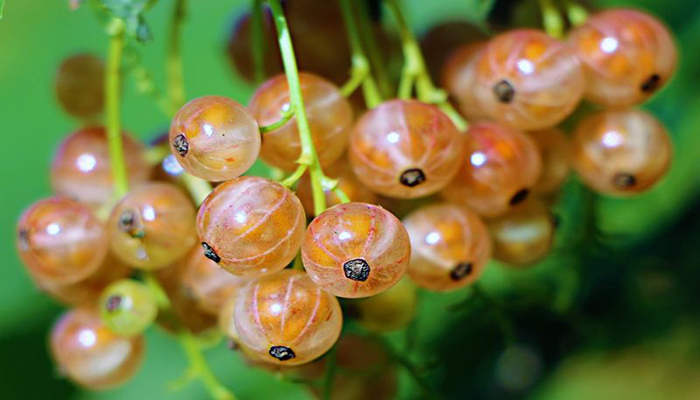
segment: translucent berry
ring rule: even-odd
[[[205,256],[200,248],[196,248],[181,262],[184,264],[181,281],[183,286],[187,288],[192,296],[198,303],[203,312],[207,312],[213,315],[218,315],[219,311],[225,300],[235,294],[240,287],[248,283],[249,279],[234,275],[224,270],[216,263]]]
[[[235,309],[235,323],[241,342],[255,353],[257,357],[273,364],[297,365],[309,362],[320,356],[330,349],[339,337],[342,326],[342,313],[337,299],[314,284],[304,272],[287,269],[274,274],[262,277],[241,289]]]
[[[571,114],[581,99],[584,88],[584,76],[578,60],[571,49],[564,43],[536,30],[515,30],[500,35],[491,40],[480,55],[476,65],[475,94],[481,108],[491,119],[514,128],[526,130],[544,129],[555,125]]]
[[[236,275],[260,275],[281,270],[294,259],[301,245],[305,227],[305,214],[299,199],[288,189],[277,183],[263,178],[246,176],[235,179],[218,186],[201,205],[197,219],[198,231],[204,254],[223,268]]]
[[[530,132],[528,134],[535,142],[540,152],[542,163],[542,172],[539,179],[533,188],[533,191],[547,195],[552,194],[558,191],[568,176],[570,168],[569,164],[568,155],[569,146],[568,141],[563,132],[555,127],[550,129]]]
[[[412,249],[411,258],[407,273],[411,280],[420,286],[430,290],[445,291],[461,288],[473,282],[480,277],[491,255],[491,244],[487,227],[475,213],[463,207],[446,203],[427,206],[412,213],[403,220],[409,234]]]
[[[60,284],[48,281],[32,275],[35,284],[45,293],[64,304],[71,306],[92,305],[96,304],[103,290],[111,283],[117,280],[128,277],[131,273],[131,269],[124,263],[108,252],[107,256],[98,269],[86,278],[77,282],[68,284]]]
[[[62,197],[53,197],[36,202],[26,210],[20,218],[17,227],[17,246],[20,257],[31,274],[39,281],[50,285],[75,283],[88,277],[98,269],[105,259],[109,246],[108,235],[102,223],[96,219],[91,210],[82,204]]]
[[[256,121],[246,108],[237,102],[221,96],[205,96],[193,100],[183,106],[172,121],[169,135],[172,153],[180,164],[188,173],[209,181],[226,181],[240,176],[252,166],[259,154],[261,143],[260,133]]]
[[[449,200],[457,204],[466,205],[481,215],[491,217],[504,213],[513,206],[525,200],[541,175],[541,157],[533,140],[523,133],[491,123],[483,122],[472,126],[464,137],[464,151],[463,161],[456,177],[442,193]]]
[[[308,227],[302,247],[302,256],[304,265],[309,275],[314,282],[328,292],[340,297],[355,298],[372,296],[388,289],[401,279],[404,274],[409,261],[411,249],[407,232],[403,225],[394,215],[380,207],[364,203],[348,203],[332,207],[314,219]]]
[[[350,160],[356,176],[366,185],[374,191],[387,196],[401,198],[413,198],[425,196],[436,192],[448,184],[459,168],[459,160],[462,154],[460,145],[461,135],[447,116],[434,106],[412,100],[392,100],[384,103],[366,113],[357,123],[352,133],[350,145]]]
[[[155,320],[158,310],[155,298],[149,289],[145,284],[129,279],[122,279],[111,284],[103,291],[98,304],[102,320],[110,330],[119,335],[129,337],[143,333]]]
[[[527,266],[533,264],[546,256],[551,249],[557,222],[551,213],[540,200],[533,199],[488,222],[494,246],[494,257],[498,260],[514,266]]]
[[[668,28],[652,16],[645,13],[629,9],[615,9],[594,14],[588,18],[585,24],[573,30],[570,36],[569,42],[582,63],[587,80],[586,89],[586,97],[593,102],[607,107],[623,107],[642,103],[670,80],[677,64],[677,50]]]
[[[571,150],[573,167],[588,186],[601,193],[620,196],[639,193],[649,189],[661,179],[668,169],[672,155],[672,148],[669,136],[663,125],[649,113],[639,110],[602,111],[588,116],[581,120],[575,131],[572,141]]]
[[[342,158],[330,166],[324,169],[324,173],[329,177],[338,181],[337,187],[341,189],[348,197],[351,201],[375,204],[379,201],[379,197],[362,183],[358,179],[353,172],[349,162],[346,158]],[[296,192],[308,216],[313,216],[315,215],[310,176],[306,173],[300,180],[297,187]],[[331,207],[335,205],[341,204],[341,200],[335,195],[333,191],[324,189],[327,207]]]
[[[89,54],[77,54],[64,60],[58,70],[55,83],[55,89],[58,102],[67,113],[75,117],[84,118],[94,117],[102,112],[104,105],[104,62],[99,58]]]
[[[404,328],[412,321],[416,313],[417,297],[417,293],[416,286],[407,278],[403,278],[395,285],[389,289],[374,296],[358,300],[352,303],[358,313],[357,322],[370,331],[379,333],[392,331]]]
[[[307,73],[300,73],[300,84],[314,145],[322,166],[327,166],[340,158],[347,147],[348,137],[353,120],[353,113],[349,102],[342,95],[334,84],[318,76]],[[301,154],[301,146],[296,118],[292,118],[282,126],[264,134],[260,156],[267,164],[292,172],[297,166],[296,162]],[[290,100],[286,75],[278,75],[260,86],[251,99],[249,106],[252,114],[261,126],[271,125],[279,121],[290,106]]]
[[[106,132],[103,127],[87,127],[79,130],[64,139],[55,154],[51,167],[51,185],[56,193],[97,207],[111,200],[114,186],[112,175]],[[130,185],[134,186],[147,181],[150,176],[151,171],[150,167],[143,157],[143,145],[124,133],[123,142],[125,161]]]
[[[460,112],[463,115],[471,122],[487,119],[487,113],[482,109],[476,97],[475,86],[477,60],[480,54],[486,46],[486,42],[476,42],[457,49],[447,60],[442,69],[442,79],[443,85],[450,95],[456,102]]]
[[[112,251],[126,263],[140,269],[151,270],[165,267],[185,256],[196,242],[195,219],[196,211],[190,199],[176,186],[165,183],[150,183],[136,188],[127,194],[113,209],[108,222]]]
[[[135,375],[141,364],[144,351],[144,341],[142,335],[131,338],[118,336],[106,327],[96,312],[88,308],[78,308],[63,314],[52,329],[50,343],[51,350],[53,357],[60,368],[69,378],[84,387],[95,390],[101,390],[113,388],[124,383]]]

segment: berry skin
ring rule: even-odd
[[[324,173],[329,177],[338,181],[337,185],[348,197],[352,201],[373,204],[377,204],[380,198],[360,182],[353,172],[349,162],[346,158],[342,158],[327,168],[324,168]],[[305,210],[307,216],[315,216],[312,189],[309,175],[304,173],[297,186],[296,192]],[[341,200],[330,190],[324,189],[327,207],[329,208],[336,205],[341,204]]]
[[[581,120],[574,133],[571,146],[572,165],[586,185],[601,193],[617,196],[622,196],[640,193],[649,189],[660,180],[667,171],[672,157],[672,146],[668,133],[661,123],[649,113],[639,110],[602,111],[589,115]]]
[[[143,333],[154,321],[158,312],[156,301],[150,290],[142,283],[128,279],[122,279],[109,285],[100,296],[99,307],[102,320],[111,331],[121,336],[130,337]]]
[[[103,111],[104,103],[104,74],[105,70],[103,61],[98,57],[88,54],[77,54],[64,60],[58,70],[55,82],[55,91],[59,103],[68,114],[80,118],[87,118],[97,116]]]
[[[104,127],[88,127],[80,129],[63,140],[56,152],[51,167],[51,185],[56,193],[88,204],[96,208],[111,200],[114,186],[109,155],[106,131]],[[145,182],[150,178],[151,168],[143,157],[144,148],[140,143],[128,135],[122,134],[125,160],[130,186],[135,186]]]
[[[494,257],[500,261],[518,267],[525,267],[533,264],[542,259],[550,252],[556,227],[556,221],[551,213],[540,200],[532,199],[509,212],[492,220],[488,223],[494,245]]]
[[[150,183],[136,188],[126,195],[113,209],[108,222],[112,250],[114,254],[128,264],[140,269],[151,270],[165,267],[185,256],[196,243],[195,220],[196,211],[190,199],[175,185],[164,183]]]
[[[571,114],[578,104],[582,96],[584,88],[584,76],[578,60],[566,44],[537,30],[516,30],[499,35],[489,42],[477,60],[474,91],[481,109],[493,120],[516,129],[531,130],[542,129],[554,126]]]
[[[188,173],[209,181],[223,181],[235,178],[243,174],[253,165],[260,151],[261,139],[257,123],[247,109],[237,102],[221,96],[205,96],[193,100],[183,106],[173,120],[169,134],[171,152],[180,164]]]
[[[526,198],[540,176],[542,167],[541,157],[533,140],[523,133],[492,123],[483,122],[471,126],[464,138],[464,154],[462,163],[456,177],[442,193],[445,198],[454,203],[467,206],[483,216],[492,217],[503,213]]]
[[[353,121],[352,107],[334,84],[316,75],[302,72],[299,77],[302,93],[313,140],[321,165],[326,166],[339,159],[347,147],[348,137]],[[296,119],[294,117],[282,126],[272,131],[265,133],[260,154],[261,158],[269,165],[288,171],[293,171],[299,165],[295,163],[301,154],[301,146]],[[284,74],[272,78],[258,88],[250,101],[249,108],[255,118],[262,127],[279,122],[283,112],[289,108],[290,102],[287,79]]]
[[[393,100],[384,103],[366,113],[357,123],[352,133],[350,143],[350,160],[356,176],[372,190],[386,196],[406,199],[421,197],[437,192],[449,183],[459,167],[461,135],[448,117],[435,106],[412,100]]]
[[[51,285],[64,285],[78,282],[93,274],[104,261],[109,247],[108,235],[103,224],[97,220],[90,209],[81,203],[61,197],[53,197],[39,201],[26,210],[20,218],[17,227],[17,246],[20,257],[33,277],[42,284]]]
[[[374,296],[358,300],[353,304],[358,314],[357,322],[366,329],[373,332],[380,333],[393,331],[404,328],[413,320],[416,312],[417,298],[417,292],[416,287],[408,278],[403,278],[397,284],[385,291]]]
[[[88,308],[78,308],[63,314],[51,330],[50,347],[52,355],[55,361],[70,379],[86,388],[96,390],[103,390],[116,387],[126,382],[135,375],[142,362],[145,344],[142,336],[127,338],[116,335],[105,326],[96,312]]]
[[[309,362],[317,358],[330,349],[339,337],[342,326],[342,313],[337,299],[314,284],[304,272],[288,269],[262,277],[242,288],[237,300],[234,315],[236,328],[242,344],[252,350],[257,357],[271,364],[297,365]]]
[[[480,54],[486,46],[486,42],[476,42],[457,49],[447,60],[442,69],[442,81],[445,88],[456,102],[458,106],[460,113],[466,117],[471,122],[487,119],[487,113],[482,110],[476,97],[474,89],[476,74],[476,67]]]
[[[491,243],[487,227],[476,214],[465,208],[455,205],[445,203],[426,206],[412,213],[403,220],[411,240],[412,254],[407,273],[413,282],[426,289],[438,291],[449,291],[464,287],[480,277],[491,255]]]
[[[562,186],[569,174],[570,169],[568,157],[569,145],[567,138],[562,131],[556,128],[552,128],[544,130],[529,132],[528,134],[535,142],[540,152],[542,163],[542,172],[539,179],[533,188],[535,192],[546,195],[550,195],[556,193]]]
[[[201,206],[197,218],[198,231],[205,255],[230,273],[242,276],[253,276],[266,274],[281,270],[294,259],[301,245],[305,227],[305,213],[299,200],[290,190],[275,182],[263,178],[243,176],[220,185],[208,196]]]
[[[340,297],[351,298],[368,297],[387,290],[399,281],[404,274],[409,261],[411,249],[408,235],[403,225],[394,215],[380,207],[364,203],[348,203],[332,207],[314,219],[308,227],[302,247],[302,259],[308,274],[315,283],[328,292]]]
[[[568,41],[582,63],[587,80],[585,96],[588,100],[606,107],[624,107],[642,103],[670,80],[677,64],[677,50],[669,30],[660,22],[650,15],[630,9],[615,9],[594,14],[589,17],[585,24],[573,30]]]

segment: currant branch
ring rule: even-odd
[[[554,4],[552,0],[539,0],[540,7],[542,14],[544,30],[547,34],[555,38],[559,38],[563,37],[564,26],[562,18],[559,11]]]
[[[114,185],[114,196],[119,199],[128,192],[128,180],[125,162],[121,131],[120,97],[121,75],[121,66],[125,37],[125,26],[122,20],[114,18],[108,29],[110,35],[109,50],[105,81],[106,110],[107,130],[111,168]]]

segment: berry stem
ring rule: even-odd
[[[332,394],[333,384],[337,370],[337,345],[334,345],[328,352],[326,356],[327,361],[326,365],[326,369],[323,378],[323,400],[332,400]]]
[[[369,2],[365,1],[352,2],[357,12],[360,37],[367,48],[367,54],[372,70],[375,74],[380,94],[385,98],[393,96],[393,91],[392,84],[386,69],[386,65],[373,34],[372,27],[373,27],[369,17]]]
[[[281,127],[287,123],[294,116],[294,112],[292,108],[290,108],[282,112],[281,117],[278,121],[270,125],[264,126],[259,127],[259,129],[262,134],[270,132],[275,130]]]
[[[557,9],[552,0],[539,0],[539,3],[543,20],[543,25],[546,33],[551,36],[558,39],[563,37],[564,24],[558,9]]]
[[[250,38],[251,42],[251,53],[254,71],[254,79],[256,83],[263,83],[265,75],[264,66],[264,53],[266,50],[263,38],[263,0],[253,0],[251,20],[251,34]]]
[[[125,36],[125,23],[120,19],[115,18],[111,21],[108,31],[110,35],[108,58],[105,78],[106,112],[108,142],[112,176],[114,184],[114,196],[121,199],[128,191],[128,180],[125,162],[121,129],[120,91],[121,83],[121,67]]]
[[[286,178],[280,182],[282,185],[288,188],[292,187],[303,175],[306,171],[307,170],[307,166],[303,165],[299,165],[293,174]]]
[[[352,59],[351,78],[343,87],[341,91],[346,97],[353,93],[360,85],[362,85],[365,102],[369,108],[373,108],[381,103],[382,99],[376,82],[372,74],[371,65],[367,57],[362,45],[357,25],[350,0],[340,0],[341,8],[352,53]]]
[[[468,126],[467,122],[453,107],[447,100],[447,94],[442,90],[436,87],[429,76],[421,50],[415,37],[409,28],[405,18],[400,8],[397,0],[384,0],[394,17],[400,32],[405,61],[399,88],[399,98],[407,99],[411,97],[414,83],[416,88],[418,97],[420,101],[437,105],[452,121],[460,131],[464,131]]]
[[[325,210],[326,204],[322,183],[324,176],[313,141],[303,99],[294,49],[280,0],[268,0],[274,20],[278,35],[279,45],[289,88],[291,108],[294,112],[299,132],[302,151],[297,163],[308,168],[311,182],[315,213],[319,214]]]
[[[588,16],[588,12],[582,5],[578,3],[574,0],[564,0],[564,4],[569,22],[574,26],[579,26],[583,24],[587,20]]]
[[[185,90],[183,68],[181,53],[181,35],[183,23],[186,13],[185,9],[186,5],[186,0],[176,0],[170,27],[166,67],[168,79],[168,95],[173,108],[177,110],[184,104],[186,99]]]

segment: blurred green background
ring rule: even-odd
[[[636,199],[615,200],[592,197],[573,180],[566,188],[558,209],[564,223],[553,255],[528,272],[512,271],[494,263],[484,278],[483,286],[497,302],[468,302],[461,308],[450,307],[469,298],[468,290],[448,295],[423,294],[418,319],[411,329],[418,341],[411,358],[426,370],[431,383],[444,398],[503,398],[576,399],[635,398],[639,399],[700,398],[698,322],[700,270],[700,166],[700,97],[697,93],[700,76],[700,2],[687,0],[598,0],[597,7],[630,5],[651,11],[670,26],[677,37],[682,57],[675,80],[646,106],[670,129],[677,155],[668,178],[654,190]],[[4,19],[0,20],[0,131],[3,137],[0,254],[5,255],[0,275],[0,397],[4,399],[205,399],[204,390],[196,383],[170,394],[167,384],[181,375],[187,365],[176,342],[157,329],[149,331],[146,361],[139,375],[125,387],[106,393],[83,392],[56,375],[46,352],[46,334],[61,308],[34,288],[18,260],[14,249],[15,221],[24,207],[50,194],[48,172],[53,150],[61,138],[76,128],[76,122],[62,113],[55,101],[52,88],[56,67],[65,56],[86,51],[104,55],[108,40],[88,7],[71,12],[66,0],[7,0]],[[247,8],[247,1],[191,0],[183,40],[187,97],[211,94],[228,96],[245,103],[254,89],[237,78],[224,56],[224,44],[234,16]],[[299,399],[308,397],[306,389],[245,366],[239,356],[221,347],[207,353],[218,375],[242,399]],[[477,13],[488,0],[405,0],[408,19],[418,33],[447,19],[481,19]],[[132,80],[127,80],[124,93],[123,123],[126,129],[146,140],[169,124],[150,99],[136,93]],[[163,88],[162,64],[167,23],[174,2],[161,0],[147,16],[155,39],[142,47],[143,64],[154,73],[156,83]],[[497,21],[537,21],[535,1],[498,1],[490,17]],[[400,398],[422,398],[413,381],[402,374]],[[503,335],[504,323],[514,331],[513,337]],[[596,228],[590,225],[592,204],[595,208]]]

